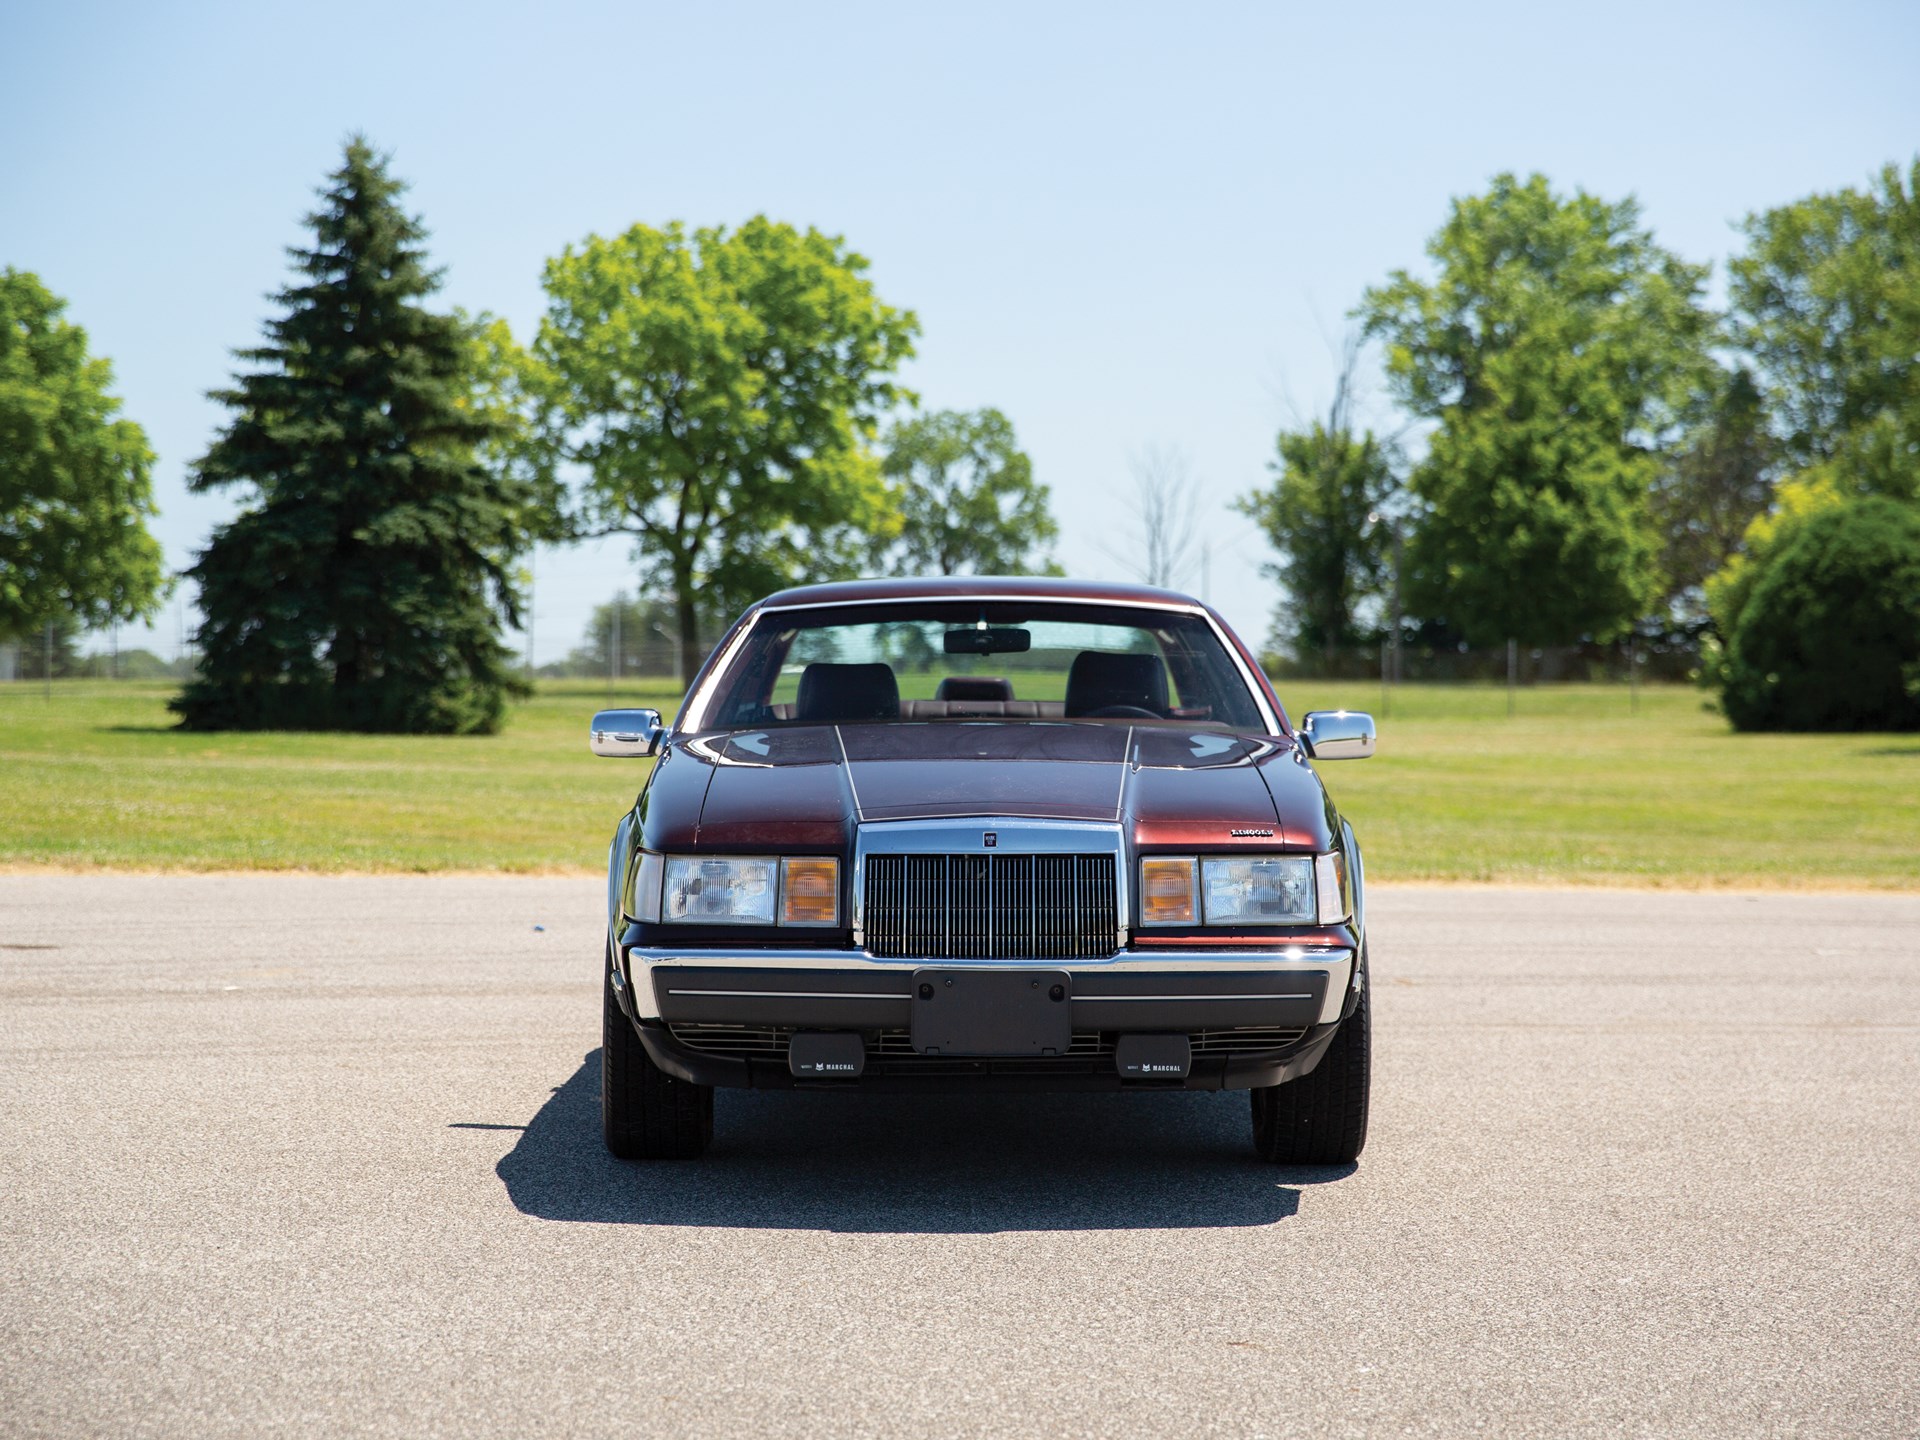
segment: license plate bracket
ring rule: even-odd
[[[1027,1056],[1066,1055],[1071,1039],[1071,975],[1066,971],[970,969],[922,969],[914,973],[910,1015],[910,1037],[914,1051],[927,1056]]]

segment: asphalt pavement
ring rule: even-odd
[[[0,891],[0,1436],[861,1436],[1920,1435],[1920,896],[1374,888],[1375,1078],[1372,1136],[1357,1168],[1276,1170],[1251,1158],[1245,1094],[936,1098],[720,1093],[716,1146],[703,1162],[635,1166],[610,1160],[596,1134],[601,882],[589,879],[7,875]]]

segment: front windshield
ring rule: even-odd
[[[1266,728],[1245,680],[1210,624],[1201,615],[1134,608],[1019,601],[941,601],[775,611],[762,615],[713,686],[704,713],[705,729],[792,724],[1073,719],[1137,724],[1158,721],[1256,731]]]

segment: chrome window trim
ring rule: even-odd
[[[771,606],[756,606],[743,618],[736,638],[716,660],[704,685],[691,697],[676,728],[687,732],[703,730],[712,690],[760,620],[766,616],[818,609],[846,609],[864,606],[927,603],[1029,603],[1146,610],[1201,617],[1206,622],[1230,659],[1266,725],[1268,734],[1281,735],[1278,718],[1243,657],[1212,613],[1199,603],[1181,604],[1139,600],[1078,600],[1014,594],[987,594],[958,596],[879,597],[863,600],[817,601]]]

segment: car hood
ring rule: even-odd
[[[652,849],[749,850],[809,849],[848,852],[859,822],[990,816],[1122,823],[1141,845],[1324,847],[1330,815],[1320,784],[1290,738],[1231,734],[1212,730],[1081,722],[956,722],[782,726],[676,737],[641,802],[642,842]]]

